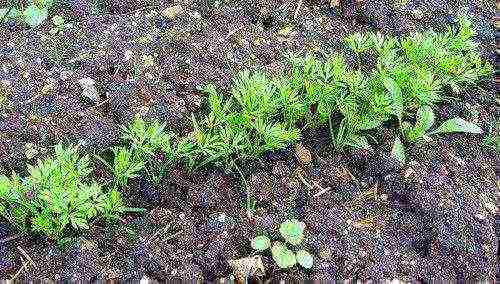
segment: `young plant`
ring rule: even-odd
[[[0,22],[11,20],[16,20],[21,19],[28,25],[33,28],[43,23],[47,18],[49,13],[49,9],[53,6],[55,0],[32,0],[28,2],[27,6],[18,6],[12,5],[6,8],[0,8]]]
[[[123,127],[123,132],[122,139],[129,144],[129,148],[123,147],[115,150],[114,168],[115,176],[121,186],[124,186],[129,178],[137,176],[140,171],[145,170],[148,177],[156,184],[164,177],[167,171],[176,161],[176,153],[172,143],[173,134],[165,132],[165,125],[155,121],[147,124],[143,119],[138,117],[133,120],[129,127]]]
[[[283,239],[282,241],[275,241],[273,244],[268,237],[264,235],[257,236],[251,240],[251,244],[252,248],[259,252],[263,252],[269,248],[271,249],[271,253],[274,260],[279,267],[283,269],[287,269],[296,265],[297,263],[304,268],[308,269],[312,268],[314,261],[313,256],[308,252],[306,250],[300,249],[295,252],[289,249],[288,245],[295,247],[301,246],[305,236],[304,237],[305,224],[295,219],[284,221],[280,226],[279,231]]]
[[[291,86],[281,86],[261,73],[241,72],[234,83],[232,92],[234,100],[226,99],[216,91],[214,87],[210,85],[201,88],[208,96],[210,112],[199,121],[193,115],[192,119],[194,130],[189,137],[183,140],[179,146],[179,154],[193,166],[199,167],[209,164],[214,164],[234,171],[238,162],[258,157],[267,151],[282,149],[299,139],[301,133],[296,126],[294,118],[297,114],[288,112],[288,121],[284,122],[280,119],[280,114],[287,113],[280,104],[283,100],[294,100],[293,94],[289,93]]]
[[[131,152],[131,151],[124,147],[118,147],[113,149],[114,156],[113,167],[113,174],[115,181],[115,188],[127,186],[129,179],[137,177],[144,168],[144,161],[137,159]]]
[[[66,23],[64,18],[61,16],[57,15],[53,17],[52,18],[53,27],[49,30],[49,33],[52,35],[59,34],[63,34],[65,30],[73,27],[73,24],[69,23]]]
[[[482,129],[475,124],[467,121],[461,118],[455,118],[449,119],[444,122],[438,127],[431,131],[431,129],[435,121],[435,114],[429,106],[424,106],[419,109],[417,113],[417,119],[414,126],[407,122],[404,122],[402,126],[403,132],[407,140],[411,142],[416,142],[424,140],[427,141],[431,140],[430,136],[432,135],[444,133],[464,133],[481,134],[483,133]]]
[[[500,152],[500,121],[496,121],[495,126],[490,126],[489,130],[486,136],[483,140],[482,145],[495,151]]]
[[[99,218],[109,220],[118,218],[120,214],[127,210],[123,205],[120,193],[115,190],[105,192],[99,184],[89,180],[88,176],[93,170],[88,156],[79,157],[76,146],[65,148],[58,144],[55,148],[55,156],[39,162],[36,166],[28,166],[29,176],[25,178],[21,178],[14,173],[11,178],[0,176],[0,215],[21,230],[41,233],[53,239],[60,239],[71,229],[75,230],[88,229],[91,221]]]
[[[344,39],[345,42],[358,56],[372,48],[374,44],[373,39],[371,36],[357,32],[348,36]]]

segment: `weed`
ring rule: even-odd
[[[69,29],[73,27],[73,24],[71,23],[66,23],[64,18],[61,16],[57,15],[53,17],[52,18],[53,27],[49,30],[49,33],[52,35],[59,34],[63,34],[66,29]]]
[[[445,121],[438,127],[433,130],[430,130],[434,124],[435,120],[435,116],[432,110],[429,106],[423,106],[417,113],[417,117],[415,125],[413,126],[406,122],[402,126],[404,134],[408,141],[413,142],[424,140],[431,140],[430,136],[441,133],[458,133],[456,132],[481,134],[484,132],[478,126],[461,118],[453,118]]]
[[[33,1],[28,1],[28,5],[26,6],[19,4],[19,6],[12,4],[7,8],[0,8],[0,22],[11,20],[22,20],[28,25],[32,28],[38,26],[44,22],[47,18],[49,13],[49,9],[54,5],[54,0],[31,0]]]
[[[297,263],[304,268],[309,269],[313,267],[313,257],[310,253],[303,249],[301,249],[295,252],[289,249],[288,245],[291,245],[295,247],[301,246],[305,237],[304,234],[305,224],[294,219],[283,222],[280,226],[279,231],[284,242],[276,241],[272,244],[270,239],[264,235],[259,235],[251,240],[251,247],[257,251],[262,252],[270,248],[273,259],[280,268],[285,269],[293,267]]]

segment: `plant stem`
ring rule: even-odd
[[[246,194],[246,209],[248,217],[253,215],[253,211],[255,211],[255,201],[253,201],[253,206],[251,198],[252,199],[250,195],[249,188],[245,178],[239,167],[235,162],[234,165],[234,166],[239,174],[243,182],[245,188]]]

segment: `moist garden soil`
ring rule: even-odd
[[[240,176],[211,167],[190,173],[179,164],[157,185],[141,177],[133,180],[123,191],[127,206],[147,208],[145,214],[128,214],[116,225],[94,223],[88,232],[73,236],[58,244],[45,238],[16,232],[6,221],[0,219],[0,279],[59,281],[140,280],[195,279],[211,283],[234,274],[229,261],[254,255],[249,239],[264,230],[272,235],[284,220],[294,217],[306,223],[306,243],[316,259],[312,270],[299,269],[279,270],[268,254],[262,255],[266,274],[254,280],[276,280],[395,279],[414,282],[484,280],[494,281],[498,268],[498,235],[500,231],[500,217],[496,210],[500,172],[498,152],[482,145],[484,136],[456,134],[438,137],[427,143],[410,145],[407,150],[408,163],[403,167],[389,155],[397,130],[392,126],[371,132],[374,139],[372,151],[353,150],[337,151],[331,144],[327,128],[305,131],[300,146],[268,154],[243,166],[242,171],[249,191],[257,202],[255,216],[246,216],[245,184]],[[19,25],[5,25],[0,28],[0,72],[5,98],[0,98],[0,173],[26,173],[25,165],[51,154],[53,145],[60,142],[78,144],[85,153],[105,155],[110,147],[120,142],[120,126],[128,124],[135,115],[159,120],[180,134],[191,132],[190,115],[204,110],[206,98],[195,89],[201,84],[211,82],[221,89],[227,89],[237,71],[262,69],[274,75],[283,69],[287,51],[327,53],[343,48],[342,39],[351,32],[375,30],[396,35],[433,28],[439,31],[454,23],[459,15],[468,15],[473,22],[483,57],[495,61],[494,5],[487,1],[434,0],[430,1],[365,1],[359,4],[344,2],[341,9],[331,9],[326,1],[232,1],[188,0],[171,2],[111,1],[100,14],[91,14],[89,0],[76,0],[59,11],[76,25],[62,34],[49,35],[50,20],[38,29],[29,30]],[[461,116],[487,129],[500,117],[494,83],[486,83],[476,88],[465,90],[453,99],[437,107],[437,120]],[[83,96],[77,80],[87,77],[94,80],[99,93],[97,100]],[[110,171],[97,161],[95,175],[102,182],[109,181]],[[162,16],[160,11],[174,6]]]

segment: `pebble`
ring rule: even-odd
[[[201,20],[202,16],[201,15],[198,11],[195,11],[191,14],[193,18],[197,20]]]
[[[312,161],[312,156],[309,150],[301,144],[300,143],[296,145],[295,152],[297,158],[302,165],[307,166],[305,165],[310,165]]]
[[[95,102],[98,100],[98,94],[97,90],[95,86],[95,82],[93,79],[86,77],[88,78],[83,78],[78,81],[78,82],[83,89],[82,96],[87,98]]]
[[[417,19],[419,20],[423,18],[424,15],[421,9],[415,9],[411,11],[412,15]]]
[[[132,58],[133,54],[133,51],[131,50],[127,50],[126,52],[125,50],[124,57],[123,61],[128,61]]]
[[[175,18],[181,13],[182,13],[183,9],[181,5],[176,5],[167,8],[161,11],[161,15],[162,15],[171,20]]]
[[[69,71],[63,70],[65,71],[61,71],[59,77],[61,80],[66,81],[69,77],[73,75],[74,73],[73,71]]]

